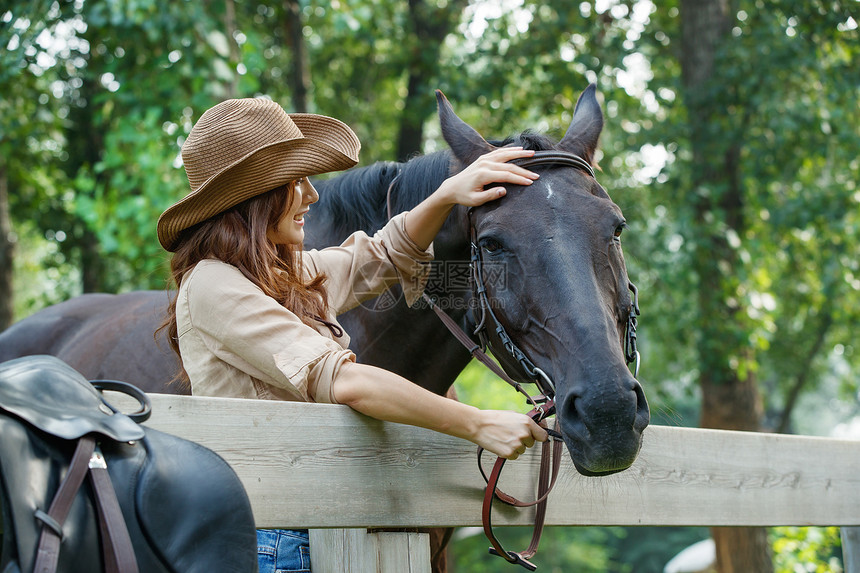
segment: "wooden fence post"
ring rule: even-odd
[[[840,531],[841,535],[843,556],[843,570],[847,573],[860,573],[860,527],[842,527]]]
[[[311,562],[315,573],[401,573],[407,571],[411,573],[430,573],[430,556],[429,535],[425,533],[409,532],[379,532],[366,529],[310,529]]]

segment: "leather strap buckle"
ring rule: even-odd
[[[531,562],[521,554],[513,551],[507,551],[505,555],[500,554],[495,548],[491,547],[489,549],[489,554],[499,556],[503,558],[510,563],[520,565],[530,571],[534,571],[537,569],[537,565]]]
[[[107,470],[107,465],[102,453],[97,445],[88,463],[88,467],[91,469],[100,469]]]

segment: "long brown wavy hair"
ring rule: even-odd
[[[216,259],[236,267],[245,277],[311,327],[321,323],[327,326],[336,337],[343,334],[339,327],[325,320],[329,307],[324,285],[327,277],[321,272],[308,280],[304,279],[300,245],[275,245],[267,237],[268,230],[276,225],[291,205],[291,199],[302,200],[296,192],[295,181],[289,183],[247,200],[184,231],[180,236],[177,248],[170,262],[172,280],[178,288],[184,275],[203,259]],[[170,346],[180,357],[176,313],[176,295],[168,306],[167,318],[158,331],[166,328]],[[176,376],[176,381],[188,385],[188,378],[183,368]]]

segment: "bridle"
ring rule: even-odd
[[[535,383],[543,395],[552,398],[555,393],[555,385],[545,372],[536,366],[528,357],[513,341],[501,324],[493,311],[487,292],[483,274],[483,260],[477,238],[477,232],[472,217],[473,209],[469,208],[468,214],[471,256],[470,257],[471,279],[473,299],[477,301],[479,312],[475,317],[476,326],[472,334],[480,340],[482,349],[490,348],[495,356],[512,358],[511,364],[515,365],[517,377],[522,380]],[[550,165],[571,167],[581,170],[596,180],[595,174],[590,164],[582,158],[572,153],[554,150],[550,151],[536,151],[534,156],[511,162],[526,168]],[[627,364],[635,363],[634,377],[638,376],[640,357],[637,347],[636,332],[640,311],[638,301],[638,289],[633,283],[628,281],[628,288],[634,294],[626,325],[624,339],[624,353]],[[498,338],[500,344],[493,344],[488,334],[489,321]]]
[[[533,409],[527,414],[547,431],[551,438],[542,444],[537,496],[534,502],[523,502],[498,489],[498,483],[506,458],[498,457],[488,477],[482,463],[483,448],[479,447],[477,455],[479,471],[487,484],[482,507],[482,519],[484,532],[491,544],[490,553],[532,571],[538,567],[529,560],[536,554],[543,528],[548,496],[558,477],[562,452],[562,436],[558,431],[547,426],[547,419],[555,415],[555,383],[514,342],[494,313],[486,288],[483,259],[470,207],[467,213],[470,242],[470,279],[472,290],[475,325],[472,335],[478,338],[478,344],[424,292],[423,298],[458,341],[477,359],[524,396]],[[492,527],[492,502],[494,498],[504,503],[517,507],[536,506],[534,528],[531,543],[526,550],[519,552],[505,550],[494,534]],[[596,179],[593,168],[586,160],[575,154],[556,150],[538,151],[531,157],[511,161],[526,168],[550,165],[576,168]],[[627,365],[634,364],[634,377],[638,377],[640,358],[637,346],[636,331],[640,312],[637,287],[628,280],[628,287],[633,295],[622,344]],[[510,376],[486,354],[488,347],[500,361],[510,365],[515,377]],[[514,378],[537,386],[539,393],[531,396]],[[389,185],[387,202],[390,219],[392,190],[400,174]],[[496,333],[495,341],[489,334],[490,327]]]

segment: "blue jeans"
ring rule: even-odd
[[[292,530],[258,529],[257,534],[258,556],[259,573],[309,573],[311,569],[308,530]]]

